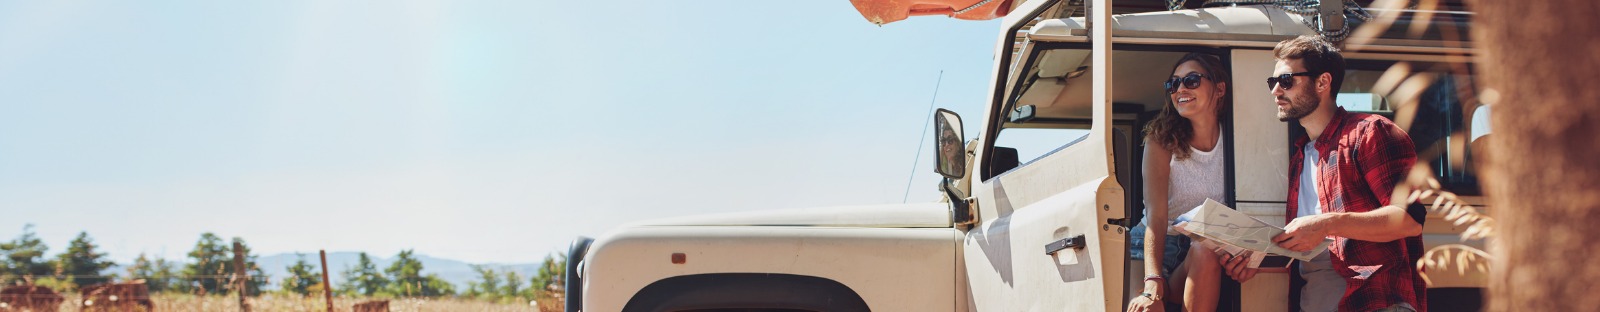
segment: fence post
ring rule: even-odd
[[[248,274],[245,268],[244,257],[245,257],[243,247],[240,242],[236,241],[233,244],[233,249],[234,257],[233,262],[235,270],[234,277],[235,289],[237,293],[241,311],[245,312],[249,312],[250,308],[246,299]]]
[[[328,267],[325,250],[319,250],[320,261],[321,261],[323,290],[326,303],[326,311],[333,312],[333,303],[331,297],[331,285],[328,276]]]

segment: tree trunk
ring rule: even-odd
[[[1492,266],[1488,303],[1491,311],[1588,311],[1600,308],[1600,296],[1593,295],[1593,284],[1600,279],[1600,249],[1595,248],[1594,240],[1600,239],[1600,83],[1600,26],[1593,14],[1600,11],[1600,2],[1587,0],[1541,1],[1477,0],[1470,3],[1476,14],[1473,31],[1485,101],[1492,103],[1492,139],[1482,183],[1499,224],[1490,251],[1498,262]]]

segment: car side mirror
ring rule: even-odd
[[[940,108],[935,115],[935,129],[934,138],[936,145],[936,172],[949,179],[961,179],[968,172],[965,147],[963,143],[962,125],[959,115],[951,111]]]

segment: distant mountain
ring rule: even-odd
[[[478,276],[469,263],[456,260],[432,257],[427,255],[417,254],[417,259],[423,263],[423,274],[437,274],[443,279],[455,285],[458,291],[464,290],[470,282],[478,280]],[[297,255],[292,252],[259,257],[257,263],[270,278],[271,284],[269,288],[275,289],[280,281],[288,275],[287,268],[297,260]],[[327,254],[329,265],[329,279],[336,287],[343,282],[343,272],[346,267],[354,266],[359,258],[358,252],[332,252]],[[487,265],[499,272],[509,269],[516,272],[522,278],[524,287],[537,271],[539,263],[511,264],[488,263]],[[380,272],[392,263],[392,255],[387,257],[368,253]],[[308,263],[312,264],[316,272],[320,272],[318,254],[314,253],[302,254]]]

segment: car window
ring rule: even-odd
[[[1428,70],[1437,77],[1420,95],[1417,100],[1418,108],[1406,131],[1410,136],[1418,152],[1420,164],[1426,163],[1445,187],[1459,194],[1468,195],[1478,195],[1476,170],[1473,166],[1475,159],[1472,147],[1489,137],[1486,123],[1473,123],[1474,117],[1482,103],[1464,103],[1461,95],[1475,90],[1472,85],[1473,77],[1470,72],[1465,74],[1445,72],[1443,64],[1413,63],[1411,69]],[[1392,119],[1406,117],[1395,114],[1399,99],[1390,99],[1386,95],[1375,92],[1377,81],[1394,63],[1386,62],[1351,61],[1335,103],[1349,111],[1376,113]],[[1463,135],[1452,136],[1458,132]],[[1407,124],[1396,120],[1398,124]]]
[[[1090,130],[1084,129],[1021,128],[1007,128],[997,134],[995,146],[1006,147],[1017,149],[1018,162],[1024,164],[1034,161],[1087,135]],[[1002,172],[994,172],[996,176]]]

